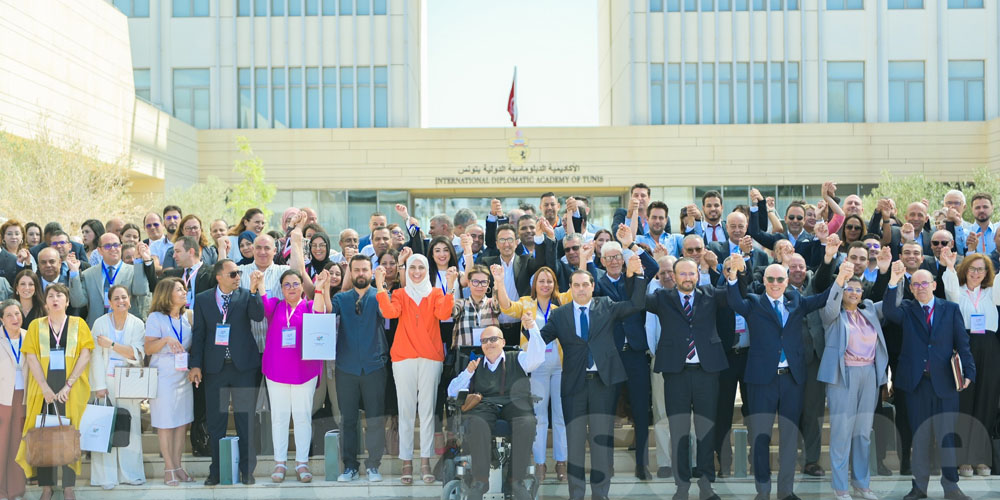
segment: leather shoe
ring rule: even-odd
[[[903,500],[917,500],[927,498],[926,493],[914,487],[903,498]]]
[[[219,484],[220,484],[220,482],[219,478],[217,478],[209,476],[205,479],[204,484],[206,486],[215,486]]]
[[[754,496],[754,500],[770,500],[770,494],[768,493],[757,493],[755,497]]]
[[[672,497],[672,500],[689,500],[689,492],[688,488],[684,487],[678,487],[677,491],[676,491]]]
[[[957,488],[945,492],[944,497],[949,500],[971,500],[971,498],[963,493],[960,489],[956,487]]]
[[[726,478],[730,476],[729,471],[723,469],[719,469],[716,475],[717,478]]]
[[[804,465],[803,469],[803,473],[815,477],[820,477],[824,476],[825,472],[821,466],[817,463],[813,462]]]
[[[721,498],[716,493],[712,492],[711,493],[711,494],[700,499],[703,500],[721,500]],[[704,493],[701,494],[704,495]]]
[[[644,481],[652,479],[652,477],[647,467],[643,466],[638,466],[635,470],[635,477],[639,479]]]
[[[671,467],[659,467],[657,473],[657,477],[663,479],[672,477],[672,471]]]
[[[251,475],[241,475],[240,482],[245,485],[254,485],[255,483],[255,478]]]
[[[798,496],[793,493],[790,493],[790,494],[784,497],[782,497],[782,500],[801,500]]]
[[[892,471],[881,461],[877,461],[877,474],[881,476],[892,476]]]

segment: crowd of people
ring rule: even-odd
[[[748,430],[757,500],[771,498],[771,434],[777,417],[777,499],[796,500],[794,474],[826,476],[820,457],[823,423],[829,409],[829,474],[836,499],[879,498],[870,486],[869,453],[874,438],[877,474],[893,475],[883,459],[897,437],[898,474],[914,477],[906,500],[925,498],[931,473],[939,469],[946,499],[965,499],[958,478],[993,473],[992,448],[1000,402],[1000,370],[988,362],[1000,352],[997,230],[991,194],[949,191],[942,201],[881,199],[869,214],[856,194],[840,199],[834,182],[825,182],[820,200],[791,202],[780,215],[772,199],[751,188],[749,201],[724,214],[722,193],[709,190],[672,220],[669,207],[644,184],[634,184],[608,229],[593,223],[586,198],[542,194],[537,205],[506,209],[494,199],[487,215],[465,209],[432,217],[426,228],[400,204],[394,218],[373,212],[367,228],[323,228],[311,208],[288,208],[271,232],[262,209],[249,209],[238,222],[206,221],[171,205],[136,222],[87,220],[78,229],[9,219],[0,226],[0,312],[4,334],[0,358],[0,499],[24,497],[28,480],[37,482],[47,500],[60,480],[65,498],[72,499],[81,464],[33,468],[28,463],[22,438],[53,407],[77,428],[89,401],[104,401],[131,414],[130,445],[90,454],[90,484],[107,488],[144,484],[140,401],[116,395],[115,368],[148,366],[158,369],[157,395],[148,402],[169,487],[194,480],[182,464],[188,439],[195,455],[212,457],[206,485],[220,484],[220,446],[232,411],[239,447],[239,481],[252,485],[259,447],[273,447],[272,482],[312,480],[309,461],[316,411],[327,410],[341,432],[342,481],[381,481],[380,463],[389,448],[402,459],[402,484],[437,482],[432,460],[450,444],[446,400],[466,390],[477,398],[467,410],[474,498],[487,490],[489,430],[498,418],[512,420],[514,480],[528,474],[567,482],[571,500],[586,497],[585,452],[589,446],[591,498],[607,498],[613,469],[616,416],[632,421],[636,478],[672,477],[680,500],[696,482],[701,500],[719,499],[711,483],[733,474],[732,426],[737,407]],[[336,361],[303,356],[303,322],[308,315],[337,314]],[[270,444],[256,439],[262,393],[270,413]],[[456,353],[465,346],[481,346],[483,356],[457,368]],[[655,473],[650,473],[650,429],[655,434]],[[294,437],[294,464],[288,464],[290,426]],[[953,375],[953,355],[961,360],[961,377]],[[358,432],[362,409],[365,421],[364,443]],[[962,219],[969,204],[973,221]]]

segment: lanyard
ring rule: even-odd
[[[110,268],[102,262],[102,269],[107,280],[109,286],[114,285],[115,280],[122,266],[120,265],[115,269],[114,274],[111,274],[109,270]]]
[[[544,311],[544,316],[546,323],[548,322],[548,318],[552,303],[550,298],[547,305],[545,312]],[[541,309],[540,304],[536,304],[539,311],[541,313]]]
[[[442,277],[440,271],[436,271],[438,284],[441,288],[444,294],[447,295],[447,285],[445,281]]]
[[[470,297],[469,302],[476,314],[475,319],[475,326],[479,327],[481,323],[481,308],[477,306],[474,298]],[[487,306],[485,302],[486,298],[484,296],[481,300],[482,306]]]
[[[178,318],[178,328],[174,328],[171,317],[167,314],[168,321],[176,339],[183,345],[183,321],[181,317]]]
[[[935,306],[931,306],[933,307],[930,307],[926,315],[926,321],[929,328],[931,325],[931,321],[935,308]]]
[[[47,320],[50,330],[56,341],[56,347],[58,350],[61,339],[65,325],[66,324],[62,325],[58,332],[56,330],[51,323],[51,322],[47,317]]]
[[[186,269],[187,278],[183,279],[185,286],[190,293],[194,289],[191,287],[191,283],[194,279],[201,265],[201,261],[187,270]]]
[[[979,287],[977,297],[974,299],[972,299],[972,295],[970,290],[966,289],[966,293],[972,302],[975,310],[978,312],[978,305],[981,299],[982,293],[983,292],[982,287]]]
[[[13,343],[5,327],[2,328],[6,337],[11,346],[12,351],[18,365],[20,365],[20,361],[21,357],[20,348],[24,341],[19,338],[19,345],[18,349],[14,349]]]
[[[291,328],[290,321],[300,303],[302,302],[301,296],[299,300],[294,306],[289,307],[286,301],[286,327]]]

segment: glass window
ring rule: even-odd
[[[321,127],[320,96],[319,69],[314,67],[306,68],[306,126],[309,128],[317,128]]]
[[[719,63],[718,68],[718,78],[719,82],[718,91],[719,123],[727,124],[732,123],[732,67],[731,63]]]
[[[761,11],[765,10],[765,4],[764,0],[753,0],[752,4],[753,10],[757,11]]]
[[[285,0],[272,0],[271,5],[271,16],[285,16]],[[298,0],[292,0],[294,2]]]
[[[357,118],[357,128],[367,128],[371,127],[372,104],[371,95],[372,91],[371,74],[372,70],[371,67],[362,67],[357,69]]]
[[[680,12],[680,7],[681,9],[680,2],[682,0],[666,0],[667,4],[666,7],[668,12]]]
[[[150,74],[150,70],[148,69],[133,69],[133,75],[136,98],[137,97],[141,98],[147,101],[151,100],[151,94],[150,85],[151,81]]]
[[[339,15],[353,15],[353,6],[354,0],[339,0]]]
[[[984,4],[983,0],[948,0],[948,8],[957,9],[979,8],[983,8]]]
[[[304,124],[303,109],[303,81],[302,68],[297,67],[295,68],[289,68],[289,123],[290,128],[303,128]]]
[[[648,12],[663,12],[663,0],[649,0],[648,7]]]
[[[681,110],[680,99],[681,92],[680,85],[680,63],[670,63],[667,68],[668,74],[668,123],[673,124],[680,124],[680,108]]]
[[[268,73],[266,68],[257,68],[254,75],[255,81],[255,86],[256,128],[266,128],[270,127],[269,113],[268,84]]]
[[[358,228],[362,228],[358,231],[362,237],[368,232],[363,229],[368,227],[368,222],[371,214],[377,210],[377,192],[373,190],[352,190],[348,192],[348,225],[345,227]]]
[[[888,0],[888,9],[923,9],[923,0]]]
[[[337,76],[337,68],[324,68],[322,76],[323,94],[323,127],[328,128],[335,128],[339,127],[338,114]]]
[[[748,0],[734,0],[734,4],[736,12],[737,11],[747,11],[749,7],[748,6]]]
[[[132,18],[142,18],[149,17],[149,0],[114,0],[113,5],[126,16]]]
[[[984,119],[984,66],[983,61],[949,61],[949,120],[954,121],[979,121]]]
[[[374,0],[374,4],[373,7],[375,15],[387,15],[387,0]]]
[[[800,87],[799,62],[788,62],[788,86],[787,90],[788,120],[789,123],[797,123],[801,122],[799,103]]]
[[[210,122],[209,94],[210,90],[210,74],[209,69],[173,69],[173,78],[174,116],[198,128],[203,129],[209,128]]]
[[[357,15],[369,15],[371,11],[371,0],[357,0],[356,10]]]
[[[715,123],[714,75],[714,63],[702,63],[701,68],[701,119],[700,123],[705,124],[711,124]]]
[[[827,10],[861,10],[864,8],[863,4],[863,0],[827,0]]]
[[[732,0],[719,0],[718,3],[718,10],[721,11],[728,11],[732,10]]]
[[[302,0],[288,0],[288,16],[302,16]]]
[[[268,16],[268,0],[254,0],[254,15],[258,17],[264,17]]]
[[[377,66],[374,68],[375,86],[375,127],[388,127],[388,68],[385,66]]]
[[[889,61],[889,120],[893,122],[918,121],[924,121],[924,62],[897,62]]]
[[[688,12],[693,12],[697,11],[697,0],[684,0],[684,10]]]
[[[685,63],[684,68],[684,124],[697,124],[699,111],[698,106],[698,67],[697,63]]]
[[[351,67],[340,68],[340,127],[345,128],[353,128],[355,125],[354,118],[355,114],[354,109],[354,94],[353,73],[354,69]]]
[[[339,249],[339,229],[348,227],[347,206],[347,190],[324,191],[319,191],[319,201],[317,209],[319,216],[318,223],[332,233],[331,243]],[[281,208],[275,210],[275,214],[292,205],[286,204]]]
[[[306,15],[310,16],[314,16],[319,15],[320,7],[319,0],[306,0]]]
[[[327,16],[337,15],[337,0],[322,0],[322,15]]]
[[[285,74],[286,68],[272,68],[271,75],[271,87],[272,107],[274,120],[273,124],[274,128],[287,128],[288,124],[287,116],[286,97],[286,85]]]
[[[209,14],[209,0],[173,0],[173,17],[207,17]]]
[[[753,64],[753,123],[766,123],[767,106],[766,89],[766,65],[762,62],[758,62]]]
[[[780,123],[784,122],[784,112],[785,94],[783,91],[783,83],[784,79],[783,72],[783,63],[779,62],[771,62],[770,70],[769,107],[769,123]]]
[[[237,15],[240,17],[249,17],[251,9],[250,8],[250,0],[238,0],[237,7]]]
[[[828,62],[828,122],[864,122],[864,62]]]
[[[251,70],[248,68],[238,68],[238,88],[239,100],[238,123],[238,128],[251,128],[253,125],[253,115],[251,89]]]
[[[714,11],[714,0],[702,0],[701,3],[701,10],[705,12]]]
[[[664,85],[663,78],[663,63],[654,63],[650,65],[650,96],[649,125],[661,125],[664,123],[663,94]]]
[[[749,123],[749,103],[750,99],[749,72],[749,63],[736,63],[737,89],[736,91],[735,110],[736,123],[744,124]]]
[[[788,10],[798,10],[799,8],[799,0],[787,0]]]

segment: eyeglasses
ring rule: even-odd
[[[973,273],[973,272],[978,274],[987,272],[985,267],[969,267],[967,272]]]
[[[54,241],[50,242],[50,247],[54,247],[66,245],[70,242],[67,241]]]
[[[786,218],[790,221],[800,221],[804,219],[804,217],[802,216],[788,215],[786,215]]]
[[[862,230],[862,226],[856,225],[846,225],[845,228],[847,230],[854,231],[858,231]]]
[[[242,270],[236,270],[228,273],[228,277],[232,279],[234,279],[241,276],[242,274]]]
[[[615,254],[617,255],[606,256],[602,257],[604,258],[611,262],[623,262],[625,257],[621,254]]]
[[[784,283],[786,278],[784,277],[779,277],[769,276],[767,277],[766,278],[767,282],[772,284],[775,283]]]
[[[496,241],[500,244],[511,244],[515,242],[517,240],[514,238],[507,237],[509,238],[500,238]]]
[[[951,242],[949,241],[937,241],[931,240],[931,245],[936,247],[939,246],[947,246]]]
[[[108,251],[121,248],[122,245],[119,243],[108,243],[110,244],[105,244],[100,247],[104,249],[104,250]]]
[[[484,236],[479,234],[470,234],[470,237],[475,240],[480,240],[484,239]],[[399,234],[402,234],[402,232],[399,232]]]
[[[574,245],[576,246],[565,247],[564,250],[566,252],[574,251],[579,251],[581,247],[580,245]]]
[[[694,248],[684,248],[683,251],[684,253],[689,254],[699,253],[703,251],[705,249],[702,247],[696,247]]]
[[[488,286],[489,282],[488,280],[470,280],[470,284],[473,286],[483,287]]]
[[[911,282],[911,285],[916,289],[924,289],[929,287],[933,282],[928,281],[926,282]]]
[[[299,282],[287,282],[282,284],[282,287],[287,290],[297,289],[301,287],[302,284]]]
[[[482,337],[481,342],[483,345],[495,343],[499,343],[502,339],[503,340],[502,336],[492,336],[490,337],[483,338]]]
[[[153,223],[149,223],[145,224],[145,226],[147,229],[152,228],[159,228],[161,224],[159,222],[155,222]]]
[[[183,228],[183,231],[187,232],[191,232],[200,231],[200,226],[188,226]]]
[[[170,215],[165,217],[165,220],[170,221],[175,221],[180,220],[181,217],[177,215]]]
[[[327,245],[324,243],[315,243],[310,245],[310,248],[315,249],[326,249]]]
[[[852,293],[863,293],[863,289],[859,288],[851,287],[849,287],[844,289],[845,292]]]
[[[879,250],[882,246],[878,243],[867,243],[869,244],[865,244],[866,248],[870,249]]]

